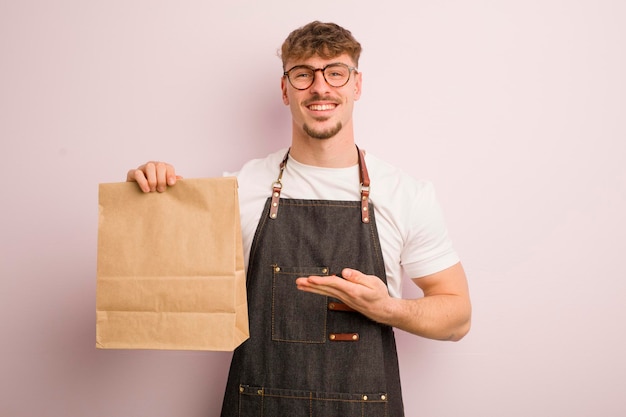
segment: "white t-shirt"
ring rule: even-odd
[[[450,241],[439,204],[436,199],[434,188],[430,182],[416,180],[400,170],[368,153],[365,158],[370,180],[370,200],[375,209],[375,215],[387,276],[387,280],[390,296],[401,297],[403,272],[411,278],[419,278],[445,269],[460,261]],[[310,166],[299,163],[290,156],[281,180],[282,184],[281,198],[360,201],[360,185],[358,165],[340,169]],[[272,187],[279,174],[279,166],[287,149],[282,149],[262,159],[255,159],[246,163],[239,172],[225,175],[236,175],[238,179],[243,244],[246,268],[254,235],[267,198],[271,196]]]

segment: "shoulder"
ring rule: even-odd
[[[366,161],[371,181],[371,197],[373,201],[379,200],[379,204],[387,202],[400,202],[405,205],[408,203],[411,205],[431,204],[436,200],[434,184],[430,181],[416,178],[402,169],[383,160],[374,155],[366,154]]]
[[[403,244],[408,244],[412,241],[423,241],[446,233],[444,215],[436,194],[435,187],[431,181],[422,179],[417,179],[405,171],[375,157],[371,155],[368,164],[371,182],[370,191],[370,198],[376,210],[377,219],[392,231],[398,235]]]
[[[245,163],[238,172],[223,173],[228,176],[233,176],[237,177],[240,211],[241,219],[241,223],[244,239],[244,244],[249,247],[266,199],[271,196],[272,186],[278,177],[279,173],[279,166],[287,149],[285,148],[272,153],[263,158],[253,159]]]
[[[276,151],[262,158],[258,158],[250,160],[241,167],[239,171],[228,173],[226,175],[236,176],[239,178],[244,178],[248,176],[255,176],[264,173],[271,173],[275,176],[277,176],[279,171],[279,166],[288,148],[284,148]]]
[[[258,158],[250,160],[243,165],[238,172],[227,172],[223,175],[230,176],[236,176],[238,181],[239,189],[245,193],[261,188],[265,191],[270,190],[273,183],[277,178],[279,174],[279,166],[288,148],[284,148],[272,153],[262,158]]]

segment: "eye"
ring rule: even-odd
[[[349,71],[348,69],[344,67],[339,65],[334,65],[336,66],[331,66],[326,68],[325,73],[326,77],[334,79],[343,79],[348,76],[347,75]]]
[[[306,68],[294,68],[291,72],[291,77],[294,79],[298,79],[305,80],[311,77],[312,77],[312,72],[310,69]]]

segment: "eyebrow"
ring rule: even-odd
[[[322,67],[315,67],[311,65],[304,64],[300,64],[292,66],[292,67],[284,71],[288,72],[295,68],[299,67],[303,67],[308,68],[313,70],[318,69],[323,69],[329,66],[334,65],[344,65],[348,67],[348,68],[355,69],[356,71],[357,68],[351,65],[341,62],[333,62],[327,64]]]

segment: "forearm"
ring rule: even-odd
[[[471,306],[468,298],[460,295],[433,295],[415,299],[390,299],[386,307],[382,309],[380,317],[373,318],[380,322],[425,338],[440,340],[457,341],[463,338],[469,330],[471,319]]]

